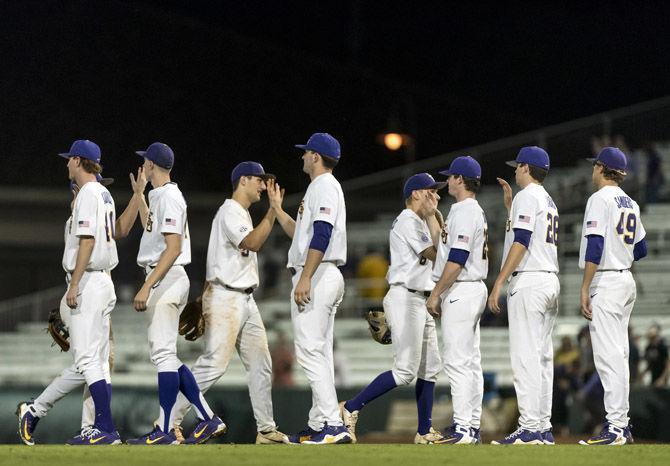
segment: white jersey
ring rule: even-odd
[[[252,219],[247,209],[232,199],[227,199],[219,209],[213,221],[211,231],[207,255],[206,278],[208,282],[217,282],[232,288],[244,290],[251,287],[256,288],[259,284],[259,278],[257,256],[257,252],[241,249],[240,245],[246,236],[250,234],[253,229]]]
[[[71,216],[66,224],[65,239],[65,247],[62,262],[63,269],[70,274],[75,269],[79,245],[80,236],[92,236],[95,241],[89,262],[85,270],[112,270],[118,263],[118,258],[116,244],[114,238],[115,218],[115,205],[112,197],[108,190],[101,184],[97,182],[86,182],[80,190],[76,198]]]
[[[488,265],[487,224],[485,215],[478,202],[471,197],[453,204],[450,210],[442,233],[435,264],[432,275],[432,280],[438,282],[445,267],[451,249],[459,249],[469,252],[468,258],[457,278],[460,281],[476,281],[486,279],[488,272]]]
[[[310,184],[300,205],[296,221],[295,229],[288,255],[288,262],[287,267],[300,267],[304,266],[313,234],[313,225],[315,221],[325,221],[333,226],[331,237],[323,258],[322,262],[331,262],[338,266],[346,264],[347,243],[346,236],[346,210],[344,197],[339,181],[330,173],[325,173],[315,178]]]
[[[420,254],[433,245],[430,231],[426,222],[410,209],[404,209],[394,221],[389,236],[390,254],[391,258],[388,272],[386,277],[389,285],[401,285],[409,289],[421,291],[431,291],[435,285],[431,279],[432,262]]]
[[[537,271],[558,272],[557,248],[559,225],[559,215],[555,204],[542,185],[531,183],[517,193],[513,200],[510,215],[507,224],[502,264],[504,264],[510,249],[514,241],[514,229],[524,229],[532,233],[528,249],[516,270],[517,271]]]
[[[185,265],[191,262],[190,236],[188,231],[186,202],[176,183],[170,182],[160,187],[155,188],[148,193],[149,215],[146,226],[141,239],[137,260],[137,264],[141,267],[154,266],[158,263],[160,256],[166,248],[165,234],[172,233],[182,235],[181,252],[175,261],[173,265]]]
[[[621,270],[630,268],[634,258],[633,254],[634,246],[647,236],[640,217],[640,209],[637,203],[633,200],[618,186],[605,186],[590,196],[586,208],[583,225],[579,261],[579,268],[584,269],[587,240],[587,235],[596,235],[604,237],[603,254],[597,270]]]

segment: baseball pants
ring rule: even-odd
[[[485,307],[488,293],[485,285],[481,280],[471,282],[457,282],[441,295],[441,327],[444,347],[443,358],[445,371],[449,379],[454,413],[453,422],[462,426],[480,428],[483,393],[483,378],[481,364],[480,341],[480,319]]]
[[[520,415],[519,426],[530,431],[544,431],[551,428],[551,416],[553,385],[553,352],[552,333],[558,310],[558,299],[560,291],[560,284],[556,273],[538,272],[523,272],[512,278],[509,284],[507,296],[507,304],[509,323],[510,354],[515,388]]]
[[[145,313],[147,318],[148,337],[150,348],[150,357],[152,362],[157,368],[159,372],[177,372],[182,363],[177,356],[177,345],[179,317],[187,303],[190,283],[183,266],[172,266],[163,278],[150,293]]]
[[[338,268],[333,263],[321,263],[312,278],[310,294],[311,300],[305,307],[298,307],[293,298],[293,291],[302,271],[300,267],[292,278],[293,285],[290,299],[296,359],[305,372],[312,391],[312,407],[309,413],[308,427],[320,432],[326,422],[331,426],[342,426],[342,420],[339,413],[338,401],[334,381],[333,342],[334,318],[344,295],[344,280]]]
[[[630,383],[628,325],[636,297],[636,286],[632,274],[627,270],[622,272],[614,271],[596,272],[590,288],[592,311],[592,320],[589,325],[595,365],[604,389],[604,401],[607,421],[616,427],[623,428],[628,427],[629,395]]]
[[[409,291],[403,286],[395,285],[390,287],[383,300],[383,305],[388,325],[391,331],[394,362],[392,369],[392,374],[397,385],[408,385],[418,377],[429,382],[436,382],[442,366],[439,354],[435,322],[433,318],[427,311],[425,297]]]
[[[191,369],[200,389],[203,394],[223,376],[236,350],[249,376],[248,384],[251,403],[259,432],[267,432],[275,429],[276,425],[273,419],[273,412],[271,388],[272,384],[272,363],[265,328],[253,295],[238,291],[229,290],[220,285],[211,283],[203,296],[203,313],[206,324],[204,338],[205,350]],[[180,392],[175,407],[175,424],[179,426],[191,403]]]
[[[110,315],[116,303],[116,298],[112,281],[109,275],[104,272],[85,272],[80,282],[80,291],[77,308],[72,309],[67,306],[64,295],[60,304],[61,317],[70,330],[70,351],[75,362],[63,370],[59,376],[55,378],[35,400],[33,406],[38,417],[44,417],[56,402],[75,389],[102,379],[111,382],[109,365],[110,343]],[[82,424],[87,421],[91,419],[82,419]]]

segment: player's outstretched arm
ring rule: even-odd
[[[136,311],[141,312],[146,310],[150,291],[155,284],[162,280],[181,253],[181,249],[182,235],[175,233],[164,233],[166,248],[162,253],[156,266],[151,274],[147,278],[143,285],[135,297],[134,302],[134,307]]]
[[[283,210],[282,206],[285,190],[277,183],[275,182],[270,185],[267,190],[270,206],[275,213],[277,220],[286,234],[292,239],[295,231],[295,220]]]
[[[436,248],[438,246],[440,241],[442,229],[444,222],[443,217],[439,209],[436,209],[433,215],[431,215],[426,218],[426,222],[428,226],[433,244]]]
[[[498,183],[501,185],[503,192],[503,198],[504,204],[509,214],[511,209],[512,199],[512,189],[508,182],[501,178],[497,178]]]
[[[131,172],[129,176],[133,194],[127,206],[122,213],[117,219],[115,225],[115,239],[125,238],[129,233],[137,218],[141,206],[147,204],[144,200],[144,192],[147,182],[146,178],[141,167],[139,166],[136,179]]]
[[[268,237],[276,220],[276,213],[272,206],[270,205],[266,214],[256,227],[243,239],[239,246],[240,249],[257,252],[261,249]],[[267,181],[267,191],[274,190],[275,182],[273,179]]]

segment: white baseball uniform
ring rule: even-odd
[[[317,431],[321,431],[325,422],[330,426],[342,426],[334,382],[333,345],[333,332],[335,315],[344,295],[344,280],[338,266],[345,265],[347,248],[346,239],[346,210],[344,197],[340,184],[331,173],[325,173],[312,180],[300,205],[291,245],[289,250],[287,267],[295,272],[292,278],[291,313],[297,361],[305,371],[312,391],[312,407],[309,413],[308,426]],[[307,256],[313,233],[313,225],[315,221],[325,221],[333,226],[330,240],[322,260],[311,280],[310,302],[300,309],[293,299],[294,289],[301,275]]]
[[[149,296],[145,313],[147,317],[151,360],[160,372],[177,371],[182,364],[177,355],[177,345],[179,315],[187,303],[190,283],[183,266],[189,264],[191,260],[190,240],[188,231],[186,202],[176,183],[171,182],[150,191],[148,197],[150,213],[141,240],[137,260],[137,264],[144,269],[147,276],[151,274],[166,247],[165,234],[178,234],[182,236],[180,254],[162,280],[155,284]]]
[[[453,421],[461,426],[480,428],[483,391],[483,378],[481,364],[480,341],[480,327],[479,322],[487,301],[487,291],[484,281],[488,273],[487,223],[485,215],[478,202],[471,197],[452,205],[445,224],[432,277],[433,281],[439,281],[452,249],[460,249],[469,253],[468,258],[454,284],[441,295],[441,325],[444,349],[443,358],[445,370],[450,382],[454,414]]]
[[[38,417],[44,417],[57,401],[84,383],[88,385],[103,379],[110,383],[109,363],[108,365],[110,316],[116,301],[114,287],[109,273],[119,262],[114,238],[115,212],[114,200],[108,190],[98,182],[87,182],[80,190],[74,203],[72,213],[65,226],[65,248],[62,262],[68,284],[76,263],[80,236],[92,236],[95,241],[91,257],[79,284],[80,293],[77,298],[77,306],[74,310],[67,306],[64,294],[60,304],[61,317],[69,328],[70,336],[70,349],[75,363],[65,369],[35,400],[33,407]]]
[[[391,259],[387,277],[390,288],[383,300],[383,305],[388,325],[391,331],[394,360],[392,375],[397,385],[406,385],[418,378],[435,383],[442,366],[439,354],[435,321],[426,309],[426,300],[435,283],[431,280],[432,262],[420,254],[433,245],[430,231],[426,222],[410,209],[404,209],[394,221],[389,235],[390,253]]]
[[[608,422],[619,428],[627,428],[629,420],[629,372],[628,359],[629,355],[628,328],[629,319],[636,299],[636,284],[629,270],[634,260],[633,251],[635,245],[647,236],[641,221],[639,206],[619,186],[605,186],[593,194],[588,200],[583,223],[579,262],[580,268],[584,268],[587,239],[587,235],[598,235],[604,238],[603,253],[589,291],[592,308],[592,319],[589,324],[595,365],[604,387],[604,401]]]
[[[203,296],[203,313],[206,323],[204,338],[205,350],[191,370],[202,393],[206,392],[225,372],[236,349],[249,375],[249,392],[258,432],[274,431],[276,425],[273,419],[273,413],[271,389],[272,385],[272,365],[265,328],[252,293],[259,284],[257,252],[240,249],[240,244],[254,229],[249,211],[233,199],[227,199],[219,209],[213,221],[208,247],[206,280],[210,284]],[[175,424],[179,425],[191,404],[180,392],[175,407]]]
[[[514,229],[522,229],[532,232],[528,249],[510,280],[507,295],[507,304],[509,323],[510,355],[520,415],[519,427],[535,432],[551,429],[551,412],[553,388],[553,355],[552,332],[558,310],[560,287],[558,276],[557,244],[558,238],[558,211],[551,197],[541,184],[531,183],[518,192],[513,200],[504,244],[503,265],[514,240]]]

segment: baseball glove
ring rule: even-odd
[[[202,313],[202,303],[199,301],[194,301],[187,304],[180,316],[179,325],[179,334],[184,336],[186,340],[195,341],[205,333],[205,320]]]
[[[55,308],[49,311],[47,331],[55,342],[53,343],[57,345],[62,349],[60,350],[66,352],[70,349],[69,336],[69,331],[61,317],[59,308]]]
[[[384,311],[377,311],[369,310],[365,317],[369,325],[369,329],[374,340],[385,345],[392,343],[391,331],[387,324]]]

